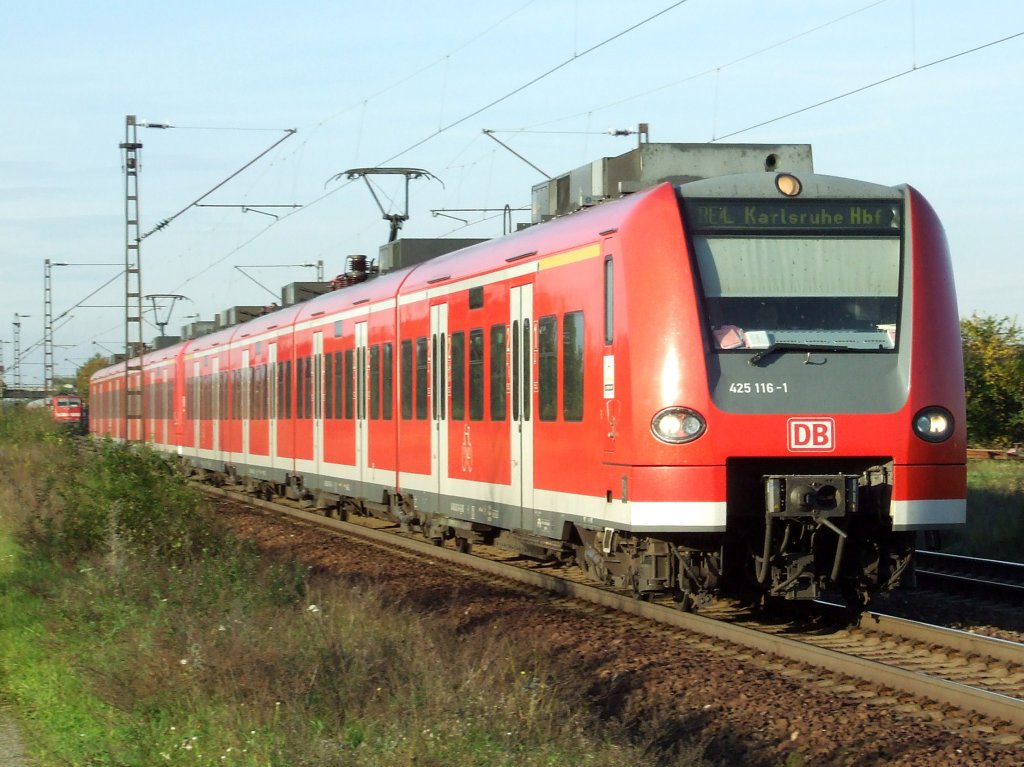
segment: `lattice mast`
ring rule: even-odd
[[[119,145],[123,152],[125,180],[125,362],[122,406],[124,438],[145,441],[143,370],[143,304],[139,216],[138,174],[141,168],[141,153],[142,145],[137,139],[137,125],[135,115],[126,115],[125,141]],[[131,427],[132,423],[137,423],[137,428]]]
[[[52,264],[50,259],[45,259],[44,266],[44,397],[50,397],[53,393],[54,362],[53,341],[52,294]]]

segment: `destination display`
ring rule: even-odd
[[[754,230],[761,231],[823,230],[865,234],[898,234],[902,224],[902,206],[899,201],[871,199],[845,200],[761,200],[739,201],[716,199],[685,199],[684,204],[687,222],[700,233],[748,231]]]

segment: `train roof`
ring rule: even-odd
[[[482,242],[315,297],[301,303],[285,307],[242,323],[147,353],[143,359],[144,367],[173,359],[181,355],[190,356],[229,346],[242,338],[257,337],[313,319],[324,314],[335,314],[364,303],[371,305],[405,294],[422,291],[453,278],[462,279],[499,270],[520,259],[525,261],[600,239],[602,233],[616,228],[652,195],[665,194],[669,184],[663,184],[539,224],[499,238]],[[120,362],[93,374],[96,381],[124,374],[125,362]]]
[[[401,288],[403,293],[416,292],[453,278],[465,278],[506,268],[511,262],[528,260],[600,240],[602,234],[619,227],[638,208],[653,196],[666,193],[671,185],[664,183],[651,188],[547,221],[501,238],[478,244],[440,256],[417,266]]]

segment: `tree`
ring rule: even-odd
[[[968,440],[969,444],[986,447],[1005,446],[1024,441],[1024,332],[1015,319],[973,315],[960,321],[964,356]]]
[[[89,399],[89,381],[93,373],[108,366],[110,361],[102,355],[96,354],[84,363],[78,371],[76,378],[76,388],[83,401],[83,406],[88,407]]]

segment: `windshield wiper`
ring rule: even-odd
[[[755,366],[766,357],[777,352],[788,351],[827,352],[848,351],[851,347],[843,345],[825,344],[819,344],[796,342],[775,342],[751,356],[748,360],[748,365]]]

